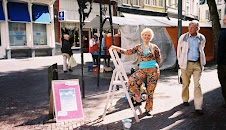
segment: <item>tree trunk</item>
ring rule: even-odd
[[[207,0],[207,3],[209,7],[210,16],[210,20],[212,23],[212,27],[214,39],[214,50],[216,50],[217,42],[220,34],[221,28],[220,22],[219,21],[219,17],[216,4],[215,0]]]

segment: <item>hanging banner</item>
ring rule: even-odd
[[[82,102],[80,93],[79,80],[77,79],[73,79],[75,80],[53,80],[52,83],[52,87],[54,103],[56,117],[56,121],[61,121],[77,119],[83,119],[83,113]]]

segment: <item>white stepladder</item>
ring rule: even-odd
[[[116,88],[116,85],[121,85],[126,96],[128,100],[130,106],[132,110],[137,123],[140,123],[140,121],[137,114],[136,113],[137,108],[142,116],[142,112],[139,106],[134,107],[133,103],[132,102],[126,87],[127,81],[128,83],[128,78],[122,64],[118,54],[116,50],[112,50],[110,47],[109,52],[110,54],[114,64],[115,68],[113,71],[113,72],[112,76],[108,93],[107,97],[107,101],[105,107],[104,114],[103,112],[102,120],[104,120],[107,110],[108,110],[110,110],[112,106],[112,101],[114,97],[114,93]],[[109,109],[108,108],[107,109],[108,105],[110,99],[110,104]]]

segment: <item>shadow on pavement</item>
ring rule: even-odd
[[[226,126],[226,117],[221,115],[224,115],[226,111],[221,105],[223,104],[223,98],[220,96],[215,96],[220,94],[220,88],[211,91],[204,94],[204,103],[203,105],[204,115],[201,116],[194,113],[194,101],[190,102],[190,106],[187,107],[182,105],[177,106],[172,109],[168,111],[156,114],[151,118],[146,118],[148,119],[141,120],[141,125],[137,124],[133,125],[133,129],[139,128],[139,129],[151,127],[151,129],[203,129],[224,129]]]
[[[23,123],[16,126],[15,127],[23,126],[30,125],[36,125],[50,123],[56,123],[56,121],[51,121],[51,118],[50,120],[49,115],[41,115],[40,117],[33,119],[28,120],[28,121]]]
[[[141,123],[136,123],[133,117],[129,119],[133,120],[132,128],[130,129],[135,130],[141,130],[150,129],[154,130],[165,129],[196,129],[222,129],[222,130],[226,128],[226,116],[224,116],[226,112],[226,109],[221,106],[224,102],[222,97],[220,96],[215,96],[220,94],[221,92],[220,88],[215,89],[215,90],[208,92],[204,94],[204,103],[203,105],[204,115],[197,115],[194,111],[194,101],[190,101],[190,106],[183,106],[182,104],[175,107],[168,111],[158,113],[150,117],[139,116],[140,120],[141,118]],[[122,129],[122,123],[121,121],[117,121],[109,124],[101,124],[101,122],[97,123],[92,123],[81,126],[79,129],[83,129],[88,128],[92,129],[101,128],[107,128],[111,127],[113,129]],[[118,111],[120,111],[122,107],[118,106]],[[129,111],[127,112],[131,112],[133,111]]]
[[[0,121],[9,124],[17,126],[32,125],[50,123],[55,123],[55,121],[51,121],[48,117],[49,102],[48,87],[48,74],[47,67],[38,69],[32,69],[24,70],[23,72],[19,71],[14,72],[0,73],[1,78],[0,79]],[[211,91],[204,94],[204,106],[203,108],[205,113],[203,116],[199,116],[195,115],[194,111],[193,100],[188,108],[181,105],[175,107],[168,111],[156,114],[152,117],[149,118],[145,117],[141,117],[142,119],[140,124],[136,123],[132,124],[132,129],[136,130],[137,129],[221,129],[226,128],[226,115],[225,117],[226,110],[220,107],[223,102],[223,98],[220,96],[215,96],[221,94],[220,88]],[[89,72],[86,70],[90,63],[86,63],[85,66],[85,71],[84,75],[86,97],[90,97],[108,92],[111,76],[111,72],[106,73],[102,73],[100,79],[100,88],[97,88],[96,83],[97,85],[97,73],[93,72]],[[85,128],[94,129],[122,129],[122,123],[123,122],[119,121],[104,125],[96,119],[76,129],[87,129]],[[81,66],[79,65],[74,68],[72,73],[67,73],[65,75],[62,71],[62,66],[58,66],[59,70],[59,79],[81,79]],[[161,82],[167,82],[174,79],[177,75],[177,71],[173,70],[162,70],[160,77]],[[120,98],[117,102],[114,109],[115,109],[114,113],[125,109],[129,108],[128,102],[124,98]],[[216,69],[216,64],[207,65],[205,71]],[[82,107],[90,107],[86,104]],[[95,97],[91,100],[95,101]],[[98,106],[98,103],[95,105]],[[132,118],[134,122],[134,118]]]
[[[46,115],[46,108],[48,111],[49,104],[48,87],[48,83],[47,68],[42,68],[38,69],[29,69],[21,71],[2,73],[0,73],[1,76],[0,81],[0,121],[6,123],[4,124],[12,125],[17,126],[15,125],[20,125],[29,120],[33,120],[41,116],[42,114],[41,118],[43,119],[43,115]],[[40,119],[39,123],[42,120]]]

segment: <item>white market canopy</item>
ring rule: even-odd
[[[112,18],[113,28],[115,29],[119,29],[121,34],[121,47],[127,49],[128,49],[140,43],[141,41],[140,34],[142,30],[146,27],[151,27],[154,32],[154,37],[152,41],[155,44],[159,47],[161,51],[162,59],[160,65],[160,69],[165,69],[174,68],[176,64],[176,52],[174,48],[174,46],[170,37],[166,29],[166,27],[177,27],[178,23],[178,19],[172,18],[168,19],[167,17],[163,17],[149,16],[131,14],[125,13],[121,13],[125,16],[123,17],[119,17],[113,16]],[[126,73],[130,73],[131,68],[137,68],[138,60],[138,59],[136,55],[121,55],[121,60],[125,69]],[[95,18],[88,23],[83,26],[84,28],[88,28],[99,29],[100,27],[100,16],[96,16]],[[108,19],[104,24],[103,29],[106,30],[110,29],[110,23]],[[190,21],[182,21],[182,26],[187,27],[188,27]],[[211,27],[211,24],[200,24],[201,27]]]
[[[176,27],[178,26],[178,19],[176,18],[169,18],[169,19],[166,17],[154,16],[150,16],[140,15],[125,13],[121,13],[123,14],[125,18],[134,18],[142,20],[140,21],[146,20],[151,21],[149,20],[154,20],[161,23],[165,24],[169,26]],[[212,27],[211,23],[200,23],[200,27]],[[184,27],[188,27],[190,22],[191,21],[186,21],[182,20],[182,26]],[[166,27],[168,26],[164,26],[162,27]],[[152,26],[154,26],[153,24]]]
[[[174,18],[167,19],[167,17],[150,16],[131,14],[125,13],[121,13],[125,16],[124,17],[120,17],[112,16],[112,21],[114,30],[119,28],[119,26],[125,25],[129,25],[133,26],[137,25],[141,25],[149,27],[177,27],[178,23],[178,19]],[[95,18],[88,23],[84,25],[84,28],[100,28],[100,16],[96,16]],[[110,29],[110,23],[107,19],[105,23],[103,29]],[[212,27],[211,23],[200,23],[200,27]],[[188,26],[190,21],[182,21],[182,26]]]
[[[120,17],[112,16],[112,20],[113,26],[114,29],[118,29],[120,27],[118,26],[126,25],[137,26],[137,25],[150,26],[161,27],[168,26],[172,26],[158,21],[154,19],[146,19],[132,18]],[[100,28],[100,16],[96,16],[95,18],[88,23],[83,26],[85,28]],[[110,24],[109,20],[106,20],[105,25],[104,23],[103,29],[110,29]]]

